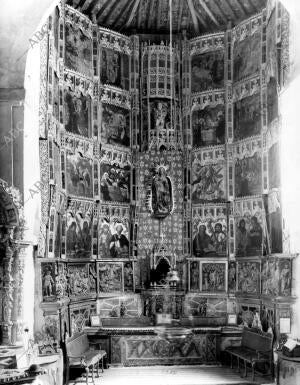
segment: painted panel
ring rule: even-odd
[[[207,106],[202,109],[197,108],[193,110],[192,115],[193,144],[193,147],[199,147],[215,145],[220,144],[224,144],[225,140],[225,108],[224,104],[219,104],[216,106]]]
[[[260,262],[238,262],[238,291],[244,294],[255,295],[260,295]]]
[[[77,134],[85,137],[89,136],[90,129],[91,113],[91,97],[87,96],[80,93],[76,93],[69,91],[65,91],[64,98],[64,116],[65,130],[73,134]]]
[[[127,90],[129,89],[129,56],[123,53],[118,52],[111,49],[102,47],[101,50],[101,59],[100,63],[101,83],[103,84],[107,84]]]
[[[68,264],[67,268],[68,274],[69,291],[70,297],[76,298],[80,297],[84,297],[90,294],[89,279],[89,268],[88,264],[79,264]]]
[[[224,54],[223,50],[219,50],[215,51],[197,55],[193,55],[191,61],[191,90],[193,93],[198,92],[202,92],[208,89],[213,89],[222,88],[224,85]]]
[[[240,140],[252,136],[260,134],[261,128],[261,106],[260,93],[256,93],[239,100],[234,103],[234,140]]]
[[[99,288],[99,292],[109,293],[110,292],[123,292],[122,267],[122,263],[106,263],[98,262],[98,276]]]
[[[101,182],[100,183],[101,198],[103,201],[124,202],[130,202],[130,166],[125,164],[116,163],[112,164],[104,162],[101,162],[100,167]]]
[[[124,265],[124,291],[133,291],[134,289],[134,270],[133,263],[131,262],[125,262]]]
[[[262,294],[269,296],[291,296],[292,272],[292,265],[291,260],[287,259],[272,259],[263,261],[262,268]]]
[[[237,280],[237,273],[236,269],[237,269],[235,261],[230,261],[228,267],[228,291],[231,292],[236,292]]]
[[[70,211],[67,215],[67,229],[66,236],[67,254],[67,258],[88,258],[91,256],[92,244],[92,219],[90,213],[85,214],[81,212],[77,212],[76,214],[71,214]]]
[[[240,157],[235,160],[235,197],[242,197],[254,195],[258,195],[262,193],[262,159],[261,154],[258,150],[250,156],[245,155],[244,157]]]
[[[93,76],[92,57],[92,38],[87,36],[77,25],[76,23],[71,24],[66,22],[65,27],[65,65],[72,70],[76,71],[91,77]]]
[[[226,291],[227,287],[227,275],[226,262],[204,262],[200,261],[201,271],[201,290],[208,292],[221,292]]]
[[[92,168],[93,164],[92,160],[83,157],[78,153],[74,154],[68,153],[67,156],[66,168],[67,170],[67,191],[69,195],[78,196],[76,197],[93,198],[93,189]]]
[[[200,288],[200,268],[199,261],[191,261],[189,265],[190,271],[190,285],[189,287],[191,291],[198,291]]]
[[[101,113],[101,142],[105,144],[109,144],[113,145],[129,147],[130,145],[130,115],[129,110],[120,107],[107,104],[102,104]]]

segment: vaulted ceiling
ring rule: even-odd
[[[169,0],[67,0],[67,4],[72,6],[88,16],[95,22],[104,27],[124,33],[168,33],[170,26]],[[221,31],[225,30],[229,22],[233,26],[245,19],[261,11],[266,4],[266,0],[172,0],[172,23],[174,32],[186,30],[191,37],[206,33]]]

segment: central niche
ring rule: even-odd
[[[151,191],[151,210],[154,217],[159,218],[164,218],[169,215],[172,211],[173,207],[172,184],[170,179],[167,175],[167,170],[165,166],[156,166],[154,177],[152,178]]]

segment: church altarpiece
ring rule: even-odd
[[[42,221],[39,248],[38,283],[41,306],[37,312],[37,331],[47,320],[55,325],[48,334],[52,344],[88,324],[90,315],[99,312],[104,319],[149,317],[149,326],[157,313],[171,312],[178,321],[189,326],[192,317],[197,325],[225,325],[227,314],[237,313],[239,324],[250,324],[256,310],[265,316],[265,297],[270,296],[291,301],[292,258],[273,255],[284,250],[280,198],[280,176],[272,166],[278,157],[279,119],[274,100],[280,69],[272,54],[281,40],[272,41],[271,34],[278,22],[274,11],[268,14],[266,10],[223,33],[189,39],[176,36],[172,49],[167,42],[156,44],[147,43],[142,35],[128,37],[97,26],[86,16],[64,4],[52,18],[53,25],[42,43],[40,130],[41,179],[44,186],[42,193]],[[175,269],[180,279],[176,290],[164,292],[164,285],[169,273]],[[131,341],[126,360],[136,359],[133,345],[142,341]],[[276,313],[280,307],[279,303],[273,306],[272,327],[276,328]],[[144,349],[154,357],[155,342]],[[195,354],[194,347],[187,347],[186,357]],[[278,276],[278,285],[271,284],[270,276]]]

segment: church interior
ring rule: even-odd
[[[300,231],[296,214],[300,213],[298,171],[300,138],[297,125],[297,92],[300,88],[300,55],[297,49],[300,9],[295,1],[261,0],[19,0],[4,0],[1,14],[0,77],[0,383],[48,385],[150,383],[179,385],[210,384],[220,385],[245,384],[300,385],[300,286],[299,273]]]

